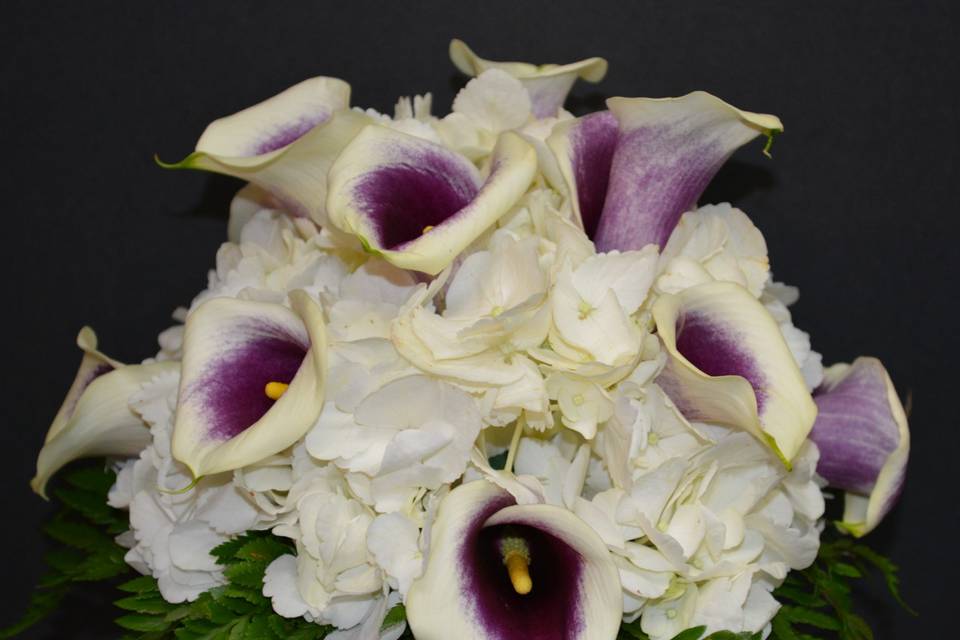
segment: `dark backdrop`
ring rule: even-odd
[[[599,86],[579,84],[570,104],[575,110],[597,108],[608,95],[672,96],[703,88],[743,108],[779,114],[787,127],[768,161],[755,144],[737,154],[712,184],[705,201],[731,200],[746,210],[766,235],[776,275],[803,291],[795,317],[830,363],[869,353],[883,359],[900,390],[913,395],[913,453],[904,500],[870,540],[903,566],[903,590],[922,615],[914,620],[879,597],[865,601],[880,638],[940,637],[940,625],[956,621],[957,535],[956,315],[958,232],[955,201],[957,174],[957,14],[950,1],[789,3],[520,2],[398,3],[336,2],[7,2],[0,5],[2,259],[4,279],[3,416],[0,438],[2,624],[14,621],[40,573],[45,542],[37,532],[53,510],[26,486],[45,431],[71,380],[79,357],[72,340],[82,323],[95,326],[108,353],[131,362],[154,353],[156,334],[170,323],[169,313],[201,288],[224,234],[227,204],[238,184],[226,178],[158,169],[151,158],[180,159],[210,120],[259,101],[306,77],[323,74],[346,78],[354,87],[353,103],[389,111],[399,95],[432,90],[437,111],[444,112],[463,81],[446,58],[447,40],[458,35],[487,57],[557,63],[599,54],[610,61],[609,78]],[[77,596],[29,638],[115,638],[108,589],[94,588]]]

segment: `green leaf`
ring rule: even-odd
[[[168,628],[169,624],[161,617],[145,615],[139,615],[133,614],[120,617],[114,621],[121,627],[134,631],[149,632],[156,632],[163,631]]]
[[[26,611],[18,622],[4,629],[0,629],[0,638],[11,638],[17,636],[48,616],[59,607],[67,592],[64,585],[56,588],[36,591],[32,594]]]
[[[158,593],[155,593],[132,596],[115,601],[115,606],[125,610],[146,614],[165,614],[177,607],[176,605],[169,603]]]
[[[403,604],[397,604],[388,611],[381,626],[381,631],[404,622],[406,619],[405,608]]]
[[[810,625],[821,629],[830,630],[840,630],[842,626],[841,622],[832,616],[812,609],[797,607],[783,606],[781,610],[780,614],[792,622]]]
[[[159,592],[156,580],[151,576],[140,576],[117,586],[118,589],[125,592],[142,594],[144,593]]]
[[[282,555],[290,553],[291,548],[282,542],[275,536],[256,538],[242,545],[235,553],[235,557],[242,560],[250,560],[268,564],[278,557]]]
[[[855,578],[859,578],[863,576],[862,572],[854,566],[846,563],[841,562],[832,565],[831,570],[836,574],[847,577]]]
[[[683,631],[675,636],[670,640],[700,640],[706,631],[706,626],[699,626]]]

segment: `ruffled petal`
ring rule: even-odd
[[[642,98],[611,98],[607,104],[619,124],[619,135],[610,170],[609,184],[601,216],[594,239],[599,251],[638,249],[648,244],[663,246],[683,213],[693,208],[702,192],[719,168],[735,150],[761,134],[770,136],[784,129],[777,116],[742,111],[707,93],[695,92],[679,98],[654,99]]]
[[[813,424],[817,410],[796,364],[776,322],[765,308],[743,287],[729,282],[712,282],[695,286],[675,295],[663,295],[654,305],[653,312],[658,334],[668,352],[668,362],[657,380],[687,419],[728,424],[743,428],[770,446],[787,466],[802,445]]]
[[[820,410],[810,436],[821,449],[817,472],[833,486],[846,491],[844,516],[840,526],[856,536],[863,536],[877,526],[895,504],[902,490],[910,448],[910,437],[906,414],[890,378],[880,361],[874,358],[860,357],[851,364],[836,364],[826,371],[823,385],[814,392],[814,400]]]
[[[478,56],[461,40],[455,39],[450,42],[449,55],[455,66],[462,72],[471,76],[477,76],[489,69],[498,69],[506,72],[520,80],[529,94],[532,102],[534,115],[539,118],[555,116],[563,104],[570,90],[578,78],[594,83],[601,81],[606,74],[608,65],[605,59],[594,57],[564,65],[551,64],[537,65],[519,62],[497,62],[483,59]]]
[[[261,103],[210,124],[199,139],[194,152],[178,163],[159,163],[166,168],[207,170],[248,180],[269,192],[294,215],[309,217],[321,224],[325,222],[326,173],[338,154],[371,118],[363,114],[349,109],[350,86],[335,78],[319,77],[304,81]]]
[[[72,461],[84,457],[114,455],[135,455],[147,446],[151,439],[149,430],[137,414],[130,409],[128,401],[146,382],[167,371],[175,371],[180,365],[175,362],[158,362],[140,365],[98,365],[90,366],[100,358],[88,352],[85,356],[77,377],[64,404],[51,427],[51,431],[38,457],[36,475],[31,481],[32,489],[45,498],[46,483],[61,468]],[[92,331],[84,330],[77,342],[92,338],[87,344],[96,346]]]
[[[281,305],[218,297],[203,304],[188,316],[185,329],[183,369],[172,444],[174,457],[188,466],[196,477],[236,469],[256,462],[284,450],[304,435],[315,422],[323,406],[326,371],[326,335],[320,306],[302,291],[291,294],[292,311]],[[272,383],[289,386],[274,399],[267,395],[267,386]]]
[[[458,487],[444,499],[431,532],[431,547],[424,575],[413,583],[407,598],[407,619],[415,636],[421,640],[456,638],[466,640],[548,640],[613,640],[617,634],[622,614],[622,597],[618,571],[602,540],[589,526],[568,510],[546,504],[516,505],[512,495],[486,481],[474,481]],[[524,596],[513,590],[501,552],[507,538],[521,538],[528,549],[532,589]]]
[[[332,223],[345,232],[355,234],[366,248],[398,266],[435,275],[452,262],[458,254],[509,210],[526,191],[536,173],[537,159],[535,150],[515,133],[502,134],[493,153],[491,173],[485,180],[468,159],[439,145],[380,126],[372,125],[362,131],[344,151],[330,170],[330,188],[327,207]]]

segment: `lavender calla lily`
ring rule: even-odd
[[[667,363],[657,380],[687,419],[724,423],[744,429],[769,445],[787,466],[801,447],[812,427],[817,411],[800,371],[773,317],[744,287],[730,282],[711,282],[692,287],[674,295],[662,295],[655,304],[652,311],[658,334],[667,351]]]
[[[411,587],[406,602],[407,619],[417,640],[589,640],[613,640],[617,635],[622,614],[622,595],[618,571],[605,545],[593,529],[567,509],[545,504],[518,505],[510,494],[484,479],[461,485],[444,498],[431,533],[430,551],[424,573]]]
[[[817,472],[833,486],[846,491],[844,515],[840,527],[858,537],[865,535],[877,526],[895,504],[902,490],[910,448],[910,436],[906,414],[890,378],[880,361],[874,358],[860,357],[851,364],[837,364],[826,370],[823,384],[813,393],[819,412],[810,436],[821,449]]]
[[[663,246],[683,213],[692,209],[713,176],[735,150],[760,135],[771,136],[784,130],[777,116],[742,111],[705,92],[694,92],[682,97],[659,99],[617,97],[607,101],[609,110],[559,124],[547,141],[555,155],[565,184],[556,186],[566,191],[583,228],[594,241],[599,251],[639,249],[648,244]]]
[[[322,311],[316,302],[301,290],[290,295],[293,311],[283,305],[226,298],[216,298],[202,304],[187,317],[184,339],[182,375],[172,443],[173,456],[186,465],[196,477],[232,470],[254,463],[282,451],[293,444],[313,426],[323,406],[326,369],[326,336]]]
[[[38,457],[36,475],[31,481],[32,489],[45,498],[47,481],[61,468],[75,459],[91,456],[118,455],[136,455],[150,442],[150,433],[143,421],[129,408],[128,401],[146,382],[167,371],[176,371],[179,365],[175,362],[157,362],[140,365],[124,365],[98,352],[96,336],[90,328],[84,327],[78,336],[77,343],[84,352],[81,364],[65,400],[48,431],[44,445]]]
[[[537,65],[519,62],[497,62],[484,59],[478,56],[461,40],[453,39],[449,47],[449,55],[455,66],[462,72],[471,76],[477,76],[489,69],[500,69],[519,79],[530,96],[534,115],[539,118],[556,116],[577,79],[583,79],[592,83],[600,82],[606,74],[608,66],[607,61],[602,58],[594,57],[564,65],[551,64]]]
[[[317,77],[302,82],[261,103],[211,123],[198,140],[195,151],[178,163],[159,163],[166,168],[207,170],[248,180],[265,190],[294,215],[308,217],[321,224],[325,222],[326,173],[339,152],[371,120],[365,114],[349,110],[350,86],[337,78]]]
[[[531,184],[537,168],[537,158],[535,150],[519,136],[509,132],[501,135],[493,152],[489,174],[486,179],[466,157],[431,142],[377,125],[371,125],[364,129],[346,148],[330,170],[327,209],[332,223],[341,230],[358,236],[365,247],[397,266],[435,275],[452,262],[461,251],[511,209]]]

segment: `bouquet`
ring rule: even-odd
[[[47,434],[31,487],[44,497],[52,475],[82,456],[106,461],[73,469],[56,493],[65,507],[48,531],[74,550],[58,556],[18,631],[54,607],[71,583],[142,574],[121,584],[120,625],[139,638],[518,639],[598,640],[637,639],[873,637],[852,606],[850,584],[871,568],[880,569],[898,600],[896,568],[856,540],[871,531],[894,506],[903,484],[909,449],[906,413],[882,364],[871,357],[826,367],[790,314],[798,290],[773,280],[763,236],[744,213],[728,204],[696,205],[709,180],[736,149],[762,137],[765,155],[783,126],[776,116],[740,110],[705,92],[664,99],[611,97],[605,110],[576,118],[562,106],[576,79],[599,82],[608,66],[600,57],[564,65],[492,62],[454,39],[450,58],[470,79],[445,117],[433,116],[430,94],[400,98],[392,116],[349,106],[350,85],[330,77],[311,78],[267,100],[209,125],[185,160],[161,167],[214,171],[247,181],[231,203],[227,242],[220,249],[207,286],[159,337],[160,351],[139,364],[123,364],[100,352],[92,329],[80,330],[80,370]],[[828,524],[824,501],[842,492],[843,514]]]

